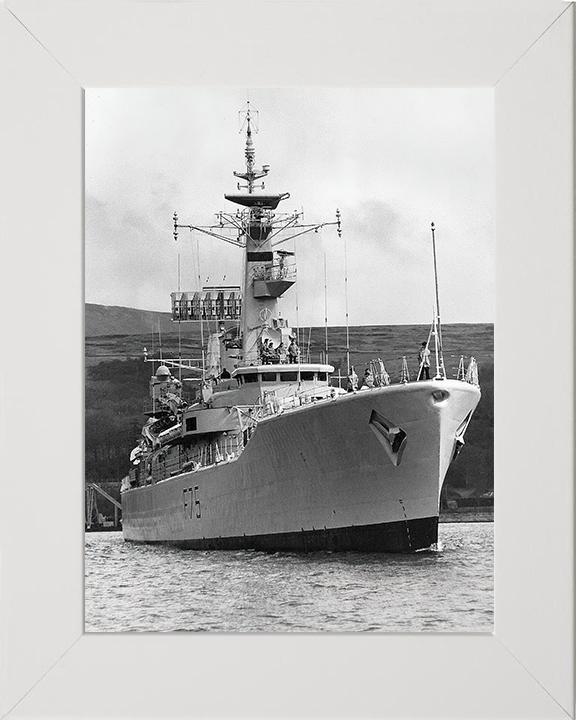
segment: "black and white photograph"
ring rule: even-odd
[[[0,718],[348,717],[353,718],[574,718],[574,76],[575,4],[564,0],[329,0],[325,2],[214,0],[4,0],[0,5],[0,239],[2,243],[3,350],[0,359]]]
[[[494,147],[493,94],[487,89],[97,89],[85,92],[85,331],[86,339],[85,514],[86,540],[85,628],[87,632],[161,631],[228,632],[491,632],[493,628],[493,465]]]

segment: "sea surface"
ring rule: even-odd
[[[494,599],[493,582],[493,523],[481,523],[440,523],[438,549],[406,555],[343,553],[268,553],[248,551],[185,551],[164,546],[125,543],[121,533],[109,532],[85,534],[85,632],[98,632],[350,632],[492,632]]]

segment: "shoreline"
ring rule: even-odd
[[[439,523],[451,523],[474,522],[494,522],[494,512],[492,508],[489,509],[475,512],[465,511],[449,511],[441,512],[439,519]]]

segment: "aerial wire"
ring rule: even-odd
[[[349,316],[348,293],[348,278],[347,255],[347,242],[345,236],[344,241],[344,272],[345,306],[346,345],[346,353],[347,377],[351,375],[350,358],[349,331]],[[340,238],[342,236],[342,232],[340,222],[340,213],[338,209],[336,212],[337,222],[337,232]]]
[[[202,295],[202,283],[200,269],[199,241],[196,235],[196,256],[197,262],[198,282],[200,302],[200,324],[201,346],[202,369],[204,377],[205,369],[204,340],[203,320],[204,310]]]
[[[182,371],[181,334],[181,324],[182,302],[182,298],[181,294],[179,299],[178,324],[178,348],[179,370],[178,376],[181,383],[182,377]],[[177,285],[178,293],[181,293],[181,274],[180,257],[180,253],[178,253],[177,258]]]
[[[325,362],[328,363],[328,325],[327,292],[327,258],[326,251],[324,251],[324,290],[325,330]]]

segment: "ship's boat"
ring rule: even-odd
[[[444,368],[438,305],[421,365],[427,364],[429,343],[436,353],[435,377],[411,382],[406,366],[398,384],[392,384],[381,359],[373,361],[361,384],[348,359],[347,388],[333,386],[334,367],[325,362],[307,362],[296,343],[297,335],[278,311],[278,299],[296,283],[294,253],[277,247],[286,239],[330,225],[341,235],[340,213],[332,224],[303,225],[300,213],[282,214],[276,208],[289,194],[260,193],[255,182],[268,174],[269,166],[256,170],[252,136],[253,110],[245,110],[246,171],[233,174],[245,181],[238,194],[224,196],[240,207],[233,213],[220,213],[214,226],[181,225],[174,215],[174,237],[182,227],[210,234],[241,246],[244,252],[244,287],[206,287],[194,292],[172,293],[172,320],[217,324],[217,330],[209,336],[202,368],[181,360],[158,361],[150,382],[151,402],[139,445],[130,453],[131,470],[121,486],[123,534],[127,541],[170,544],[189,549],[249,549],[271,551],[309,551],[314,550],[384,552],[417,551],[437,543],[440,492],[448,467],[464,443],[464,435],[480,396],[476,364],[472,357],[468,368],[461,366],[456,379],[448,379]],[[196,400],[187,400],[182,381],[174,376],[173,371],[196,374],[198,389]]]

